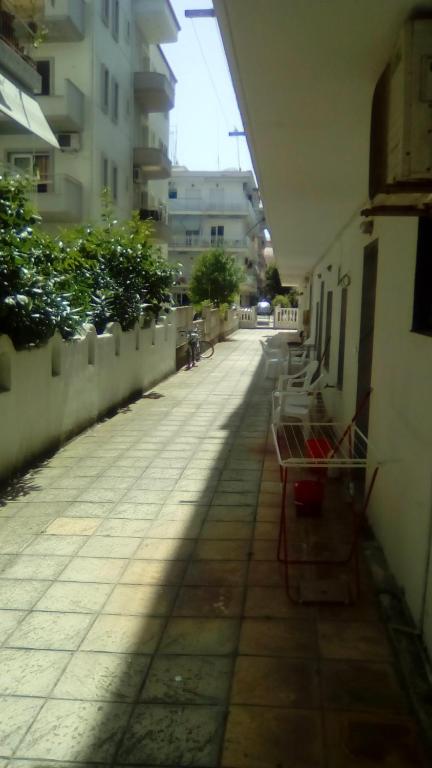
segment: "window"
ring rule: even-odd
[[[128,19],[127,22],[125,26],[126,34],[126,42],[129,43],[130,41],[130,31],[131,29],[130,22]]]
[[[112,81],[112,115],[111,115],[113,122],[117,123],[119,114],[119,84],[114,78]]]
[[[38,95],[50,95],[52,83],[51,82],[51,60],[40,60],[35,62],[37,71],[41,78],[41,87],[37,94]]]
[[[432,295],[431,291],[432,277],[432,220],[421,217],[419,219],[416,264],[412,329],[413,332],[432,336]]]
[[[112,190],[111,188],[113,201],[116,202],[118,198],[118,168],[116,164],[113,164],[112,167]]]
[[[329,371],[330,363],[331,339],[332,311],[333,292],[328,290],[327,295],[326,314],[325,337],[325,345],[324,366],[327,371]]]
[[[217,245],[215,246],[223,245],[224,237],[224,225],[220,225],[216,226],[211,226],[211,245]]]
[[[109,169],[108,158],[104,155],[102,155],[101,171],[102,181],[102,188],[105,189],[109,187]]]
[[[341,310],[340,319],[339,342],[338,365],[337,384],[337,388],[341,390],[343,389],[344,368],[345,341],[346,329],[347,303],[348,295],[347,288],[343,288],[341,298]]]
[[[103,23],[107,26],[109,26],[109,14],[110,0],[101,0],[101,16]]]
[[[168,198],[171,199],[177,199],[177,188],[175,182],[170,181],[168,185]]]
[[[102,64],[101,69],[101,107],[104,112],[108,112],[109,106],[109,72],[106,66]]]
[[[115,40],[119,40],[119,0],[113,0],[112,19],[112,35]]]
[[[19,153],[11,153],[8,159],[10,164],[22,172],[36,180],[35,188],[38,193],[45,193],[52,190],[52,179],[50,175],[51,155],[42,153],[23,152]]]

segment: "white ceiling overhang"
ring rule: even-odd
[[[358,207],[367,200],[368,190],[369,139],[371,106],[374,87],[389,58],[403,23],[415,11],[432,10],[432,2],[416,3],[411,0],[234,0],[213,0],[263,200],[276,258],[283,282],[295,283],[317,262]]]

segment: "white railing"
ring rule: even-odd
[[[298,308],[288,308],[276,307],[274,314],[274,328],[285,329],[298,330]]]
[[[212,248],[248,249],[248,243],[245,238],[237,239],[229,239],[221,237],[209,238],[205,238],[200,235],[196,235],[176,236],[174,235],[171,240],[171,247],[176,248],[201,248],[205,249]]]
[[[256,307],[251,307],[249,308],[241,308],[238,310],[239,320],[239,328],[256,328]]]
[[[213,201],[199,197],[195,198],[171,198],[167,201],[170,213],[194,212],[206,212],[215,211],[221,213],[241,213],[246,214],[254,210],[247,200],[241,201],[231,201],[227,200]]]

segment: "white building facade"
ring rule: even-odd
[[[262,278],[262,261],[264,216],[259,204],[259,196],[254,177],[251,172],[232,171],[191,171],[179,166],[174,168],[169,183],[168,202],[171,237],[169,249],[170,262],[182,264],[182,275],[174,291],[178,302],[187,301],[189,282],[196,259],[206,250],[221,248],[235,257],[244,274],[240,289],[240,301],[244,307],[256,302]]]
[[[99,221],[101,213],[101,193],[104,188],[110,189],[116,216],[121,220],[130,216],[132,209],[141,209],[143,218],[156,220],[156,234],[166,240],[166,214],[167,182],[171,169],[168,153],[169,131],[169,111],[174,106],[175,78],[159,44],[176,41],[179,28],[177,20],[168,0],[37,0],[16,0],[13,4],[17,14],[29,24],[35,21],[46,29],[46,35],[34,55],[40,82],[38,101],[62,149],[52,152],[43,141],[12,131],[10,125],[0,118],[0,156],[3,162],[37,178],[35,202],[45,224],[54,227],[70,223]]]

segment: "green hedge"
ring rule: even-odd
[[[40,218],[36,216],[28,200],[29,182],[17,176],[2,174],[0,178],[0,332],[9,335],[17,348],[45,343],[57,329],[66,340],[76,334],[84,323],[93,323],[100,334],[108,322],[118,321],[124,330],[130,330],[147,307],[156,315],[169,296],[178,270],[166,261],[151,241],[151,227],[140,220],[136,213],[130,221],[123,223],[115,222],[106,203],[102,225],[71,228],[56,238],[43,231]]]

